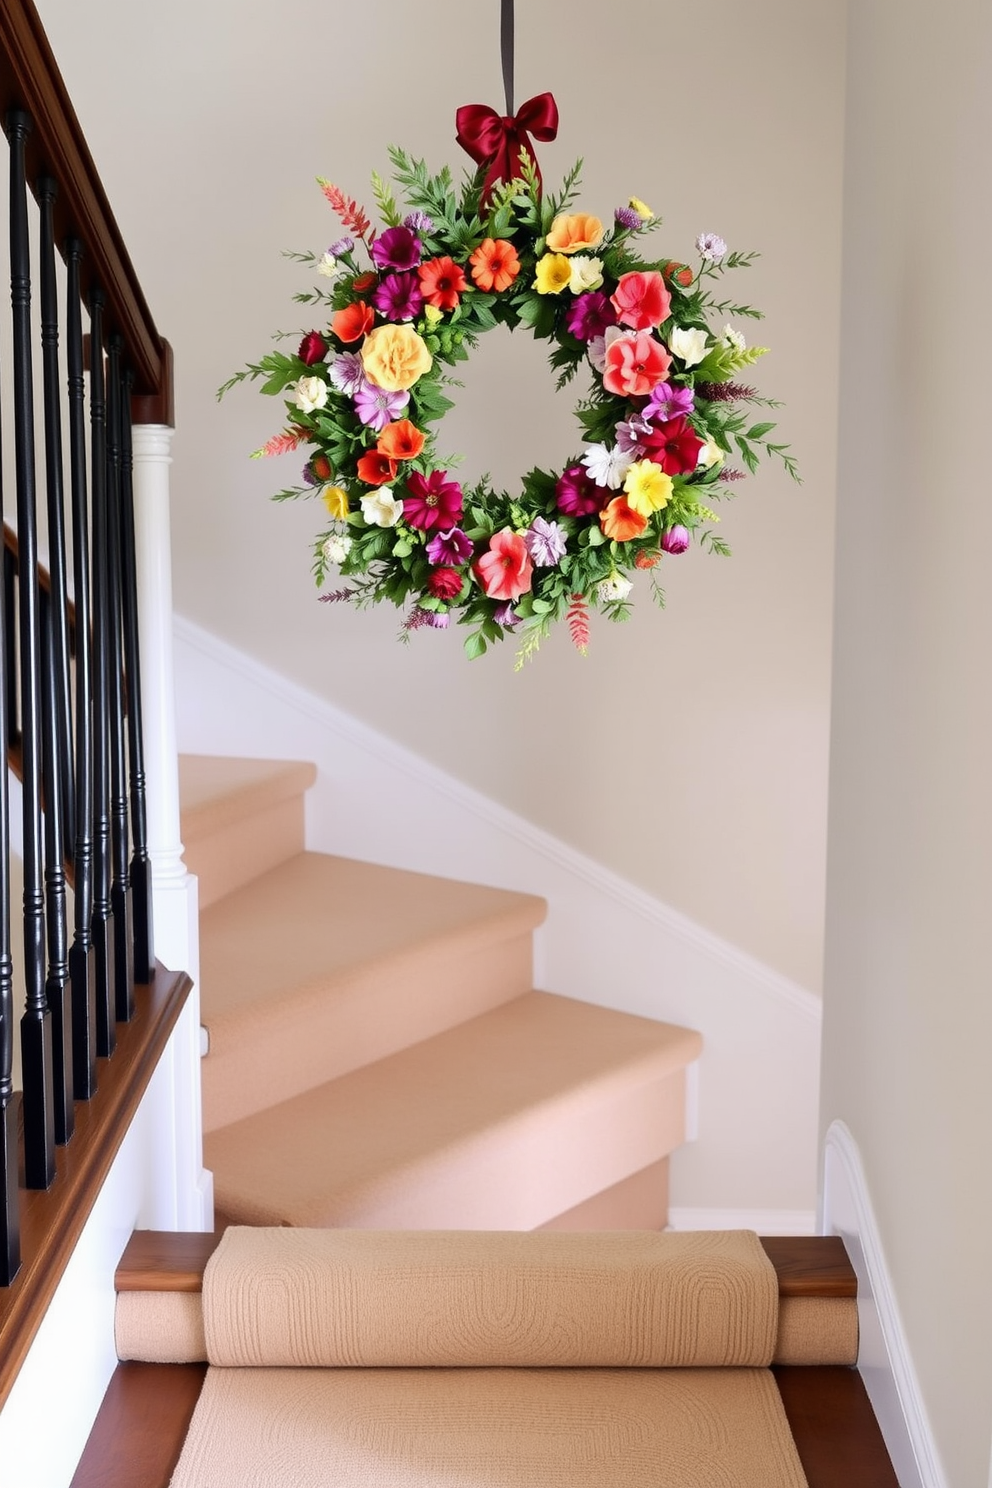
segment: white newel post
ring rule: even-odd
[[[212,1181],[202,1164],[197,880],[186,871],[181,843],[174,677],[169,474],[173,430],[165,425],[139,425],[133,427],[133,479],[144,759],[146,779],[148,848],[152,877],[154,957],[170,969],[188,971],[196,984],[148,1093],[154,1100],[154,1119],[149,1123],[152,1171],[163,1176],[140,1223],[152,1228],[211,1229],[213,1222]]]

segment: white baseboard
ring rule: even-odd
[[[814,1234],[816,1217],[814,1210],[682,1208],[673,1206],[669,1211],[669,1229],[679,1231],[716,1230],[754,1230],[760,1235],[794,1236]]]
[[[901,1488],[947,1488],[947,1481],[938,1456],[889,1275],[857,1143],[845,1123],[835,1120],[827,1131],[825,1142],[821,1232],[841,1234],[858,1277],[859,1345],[858,1364]]]
[[[535,984],[588,1002],[699,1029],[705,1046],[688,1104],[693,1141],[678,1154],[673,1170],[673,1198],[686,1206],[753,1207],[775,1211],[813,1207],[816,1189],[820,1000],[812,993],[592,859],[366,725],[182,618],[175,617],[175,654],[180,748],[188,752],[313,760],[319,775],[307,798],[307,847],[397,867],[537,894],[547,899],[550,914],[535,943]]]

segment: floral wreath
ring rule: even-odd
[[[730,549],[714,532],[716,503],[768,453],[799,479],[787,446],[769,441],[774,423],[750,416],[748,405],[779,406],[738,378],[763,352],[728,323],[715,332],[709,321],[761,316],[753,307],[715,296],[723,271],[749,266],[757,254],[732,251],[712,232],[697,237],[698,269],[672,259],[648,262],[639,255],[639,239],[660,221],[637,197],[615,210],[609,229],[595,216],[573,209],[581,161],[556,194],[546,194],[526,134],[512,137],[519,148],[502,170],[485,149],[474,148],[466,118],[476,105],[459,110],[459,140],[481,164],[456,191],[448,167],[434,175],[399,147],[389,151],[404,208],[376,172],[371,184],[385,228],[374,232],[368,213],[327,180],[318,183],[348,232],[323,254],[291,253],[329,283],[294,298],[323,310],[322,329],[305,333],[294,356],[272,352],[225,383],[264,377],[263,393],[288,395],[288,426],[252,458],[310,447],[300,486],[280,491],[274,500],[320,495],[330,520],[315,540],[313,570],[319,587],[335,567],[349,583],[320,597],[364,606],[386,599],[407,610],[400,637],[422,627],[447,628],[452,618],[469,627],[464,649],[474,658],[507,634],[517,636],[519,666],[560,619],[584,653],[591,607],[619,622],[629,615],[632,574],[697,545],[723,555]],[[436,441],[456,368],[483,333],[500,323],[549,341],[559,390],[585,367],[592,384],[576,406],[584,447],[560,472],[528,471],[515,494],[494,490],[486,477],[469,487],[451,475],[458,457],[438,455]],[[652,592],[664,604],[656,572],[651,573]],[[732,454],[747,468],[727,466]]]

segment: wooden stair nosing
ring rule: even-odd
[[[201,1291],[204,1267],[220,1242],[222,1232],[201,1233],[136,1230],[123,1253],[114,1278],[117,1292],[180,1292],[195,1293]],[[775,1237],[761,1237],[761,1243],[778,1275],[780,1297],[853,1298],[857,1296],[857,1279],[840,1236]]]

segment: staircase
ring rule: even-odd
[[[667,1220],[667,1158],[685,1137],[685,1070],[702,1049],[698,1033],[532,989],[532,936],[547,908],[534,897],[304,851],[304,793],[316,776],[312,765],[188,756],[179,763],[186,864],[200,882],[202,1018],[210,1041],[202,1072],[206,1167],[212,1168],[221,1219],[241,1224],[356,1228],[562,1229],[663,1228]]]

